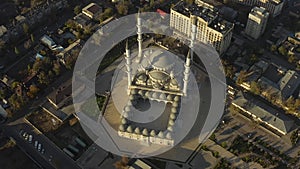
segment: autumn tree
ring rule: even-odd
[[[118,169],[127,169],[128,166],[127,165],[129,160],[128,157],[124,157],[124,155],[121,160],[116,162],[117,163],[114,163],[115,168]]]
[[[36,96],[40,89],[35,85],[30,85],[29,90],[27,93],[27,96],[30,98],[34,98]]]
[[[78,5],[74,7],[74,14],[77,15],[81,12],[81,7],[82,6]]]
[[[257,95],[259,95],[261,91],[261,87],[260,86],[257,82],[253,81],[250,83],[251,92]]]
[[[40,84],[43,84],[48,85],[50,81],[47,75],[44,71],[43,71],[39,73],[37,77],[38,77],[38,80]]]
[[[246,81],[247,76],[247,72],[243,70],[241,71],[240,72],[237,78],[237,83],[240,84],[241,84]]]

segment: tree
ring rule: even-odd
[[[288,52],[287,51],[283,46],[280,46],[278,49],[278,51],[281,55],[286,56]]]
[[[36,41],[35,40],[34,35],[32,33],[30,36],[32,42]]]
[[[59,62],[57,61],[53,63],[53,67],[52,70],[54,71],[55,75],[59,75],[60,73],[60,71],[61,67]]]
[[[42,71],[42,73],[41,71],[37,77],[38,77],[38,80],[40,84],[44,84],[48,85],[50,81],[49,79],[44,71]]]
[[[74,14],[77,15],[81,12],[81,7],[82,6],[79,5],[75,6],[74,10]]]
[[[5,43],[1,38],[0,40],[0,50],[4,49],[6,47]]]
[[[34,98],[36,96],[40,89],[35,85],[30,85],[29,90],[27,93],[27,96],[30,98]]]
[[[288,61],[289,63],[293,63],[297,60],[296,59],[295,55],[291,54],[290,56],[289,54]]]
[[[277,46],[276,45],[272,45],[270,48],[271,52],[273,52],[277,51]]]
[[[127,169],[127,165],[129,160],[128,159],[128,158],[123,156],[121,160],[116,162],[117,163],[114,163],[115,168],[118,169]]]
[[[253,81],[250,83],[251,92],[257,95],[259,95],[261,91],[261,87],[260,86],[257,82]]]
[[[247,72],[243,70],[241,71],[240,72],[237,78],[237,83],[240,84],[241,84],[246,81],[247,76]]]
[[[32,69],[34,72],[38,72],[41,68],[42,66],[42,60],[39,58],[37,58],[34,63],[32,67]]]
[[[128,3],[126,2],[121,2],[116,5],[117,10],[120,15],[126,15],[128,12]]]
[[[17,94],[13,94],[8,100],[10,104],[14,110],[20,110],[23,105],[24,105],[24,101],[22,97],[21,96],[17,96]]]
[[[20,54],[20,52],[18,48],[16,46],[14,49],[15,54],[18,55]]]
[[[22,23],[24,24],[22,25],[24,33],[27,34],[29,33],[29,27],[26,23]]]
[[[295,99],[293,97],[289,97],[285,102],[285,105],[289,108],[287,109],[294,110],[295,110]]]

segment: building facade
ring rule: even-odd
[[[274,17],[278,16],[281,13],[284,3],[282,0],[232,0],[232,2],[240,3],[241,4],[251,6],[260,6],[266,8],[267,11]]]
[[[171,10],[170,27],[173,28],[175,34],[180,36],[191,37],[192,25],[195,24],[197,28],[196,40],[206,43],[211,44],[221,55],[226,51],[230,44],[232,36],[232,32],[234,24],[229,22],[225,20],[219,16],[217,10],[212,6],[203,2],[197,4],[188,4],[182,1],[178,2]]]
[[[245,31],[246,34],[255,39],[259,38],[264,32],[266,27],[269,15],[269,14],[265,8],[261,7],[254,7],[249,14],[248,17],[247,25]]]

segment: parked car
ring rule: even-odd
[[[34,143],[34,147],[37,148],[38,144],[38,141],[35,141]]]
[[[28,140],[29,143],[32,143],[33,137],[32,135],[29,135]]]
[[[39,152],[40,150],[41,152],[42,147],[41,143],[39,143],[37,148]]]

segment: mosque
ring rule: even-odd
[[[118,135],[121,137],[130,139],[142,142],[146,144],[156,144],[166,146],[173,146],[176,138],[174,135],[175,129],[174,125],[179,115],[181,106],[182,98],[188,97],[188,84],[190,79],[191,65],[193,58],[193,52],[189,51],[184,62],[182,59],[174,58],[175,55],[169,51],[159,47],[151,47],[146,49],[142,49],[142,23],[141,18],[138,14],[137,21],[137,33],[138,49],[137,53],[134,57],[128,46],[128,42],[126,43],[125,62],[124,69],[126,70],[128,102],[123,109],[120,118],[120,124],[118,130]],[[149,101],[154,102],[158,105],[165,105],[165,110],[161,117],[148,124],[136,122],[131,120],[133,116],[142,116],[138,111],[143,111]],[[192,50],[196,34],[196,27],[193,23],[191,31],[192,35],[190,41],[190,47]],[[136,67],[136,71],[133,71],[133,64],[137,65]]]

